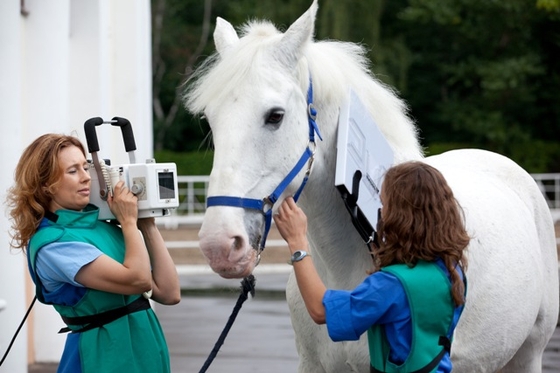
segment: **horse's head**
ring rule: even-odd
[[[229,196],[260,201],[271,194],[299,160],[309,141],[307,94],[309,82],[309,72],[303,55],[306,48],[312,41],[317,5],[315,1],[309,10],[303,15],[284,33],[280,33],[272,24],[265,22],[251,22],[244,27],[241,39],[228,21],[218,18],[214,34],[214,39],[217,52],[209,65],[202,69],[195,83],[191,84],[186,94],[187,107],[194,113],[204,113],[212,132],[215,151],[208,192],[208,196]],[[264,231],[265,217],[261,210],[219,205],[209,205],[199,235],[201,249],[213,270],[225,278],[238,278],[246,276],[252,272],[257,262],[259,245]],[[305,168],[296,175],[278,199],[295,193],[305,174]],[[264,205],[264,210],[269,209],[271,205]]]

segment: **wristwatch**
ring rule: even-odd
[[[302,250],[298,250],[294,252],[291,257],[291,263],[297,262],[300,261],[307,256],[309,256],[311,255],[307,252]]]

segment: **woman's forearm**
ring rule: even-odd
[[[175,264],[172,259],[166,246],[162,236],[154,222],[141,222],[145,219],[140,219],[138,224],[144,238],[145,242],[150,258],[152,273],[153,284],[152,289],[152,298],[156,301],[163,304],[177,304],[180,300],[180,286]]]
[[[315,323],[320,324],[324,324],[326,320],[325,309],[323,303],[323,299],[326,289],[316,270],[311,257],[309,256],[299,261],[293,263],[295,273],[298,286],[308,312]]]
[[[298,286],[309,314],[314,321],[318,324],[325,324],[325,309],[322,302],[326,289],[315,268],[312,258],[309,256],[293,263],[295,273]],[[292,197],[288,197],[280,206],[276,215],[274,215],[274,220],[281,235],[286,241],[291,254],[298,250],[309,251],[308,242],[306,237],[307,231],[307,218],[303,212],[296,204]]]
[[[144,244],[135,223],[126,223],[121,225],[125,244],[125,253],[124,260],[122,265],[130,271],[130,277],[139,286],[149,289],[151,281],[150,277],[150,261],[149,256],[145,249]]]

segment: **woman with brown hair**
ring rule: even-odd
[[[356,340],[366,331],[369,337],[371,372],[451,372],[450,350],[453,333],[465,304],[466,286],[464,274],[466,259],[463,254],[470,240],[463,223],[462,211],[441,173],[423,162],[407,162],[392,167],[386,172],[380,196],[383,205],[378,226],[378,247],[372,247],[374,270],[355,290],[339,290],[327,289],[318,275],[311,259],[304,259],[311,256],[306,238],[307,218],[291,197],[281,204],[274,221],[283,238],[287,241],[298,286],[310,316],[317,324],[325,324],[332,341]]]
[[[98,220],[98,207],[89,204],[91,179],[83,145],[76,137],[46,133],[38,138],[24,150],[15,171],[15,183],[8,193],[7,201],[11,211],[13,233],[12,246],[26,251],[30,272],[36,287],[36,298],[43,303],[53,305],[67,326],[68,335],[58,372],[170,372],[169,354],[163,332],[147,298],[163,304],[177,304],[180,299],[180,289],[176,269],[153,218],[138,219],[137,197],[120,181],[115,186],[113,195],[108,197],[107,202],[119,224]]]

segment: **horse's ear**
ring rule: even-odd
[[[304,46],[313,39],[314,27],[318,6],[317,0],[314,0],[310,8],[291,25],[282,38],[278,51],[278,59],[290,68],[296,67],[295,66],[300,57]]]
[[[224,52],[240,40],[233,26],[227,21],[220,17],[217,17],[215,30],[213,36],[216,49],[218,53],[223,55]]]

